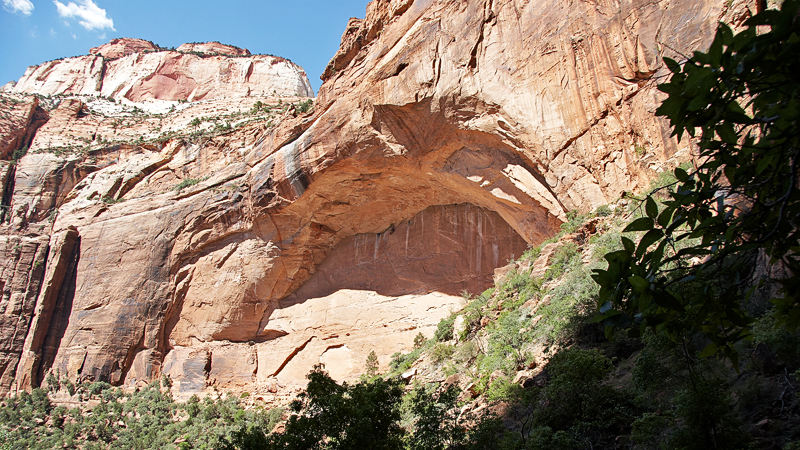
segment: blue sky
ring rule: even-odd
[[[187,42],[217,41],[249,49],[253,53],[267,53],[287,58],[305,68],[316,93],[321,83],[319,77],[328,61],[336,52],[349,17],[364,17],[368,0],[232,0],[226,1],[192,0],[3,0],[0,17],[0,85],[20,78],[28,66],[63,57],[87,54],[90,48],[103,44],[116,37],[132,37],[146,39],[164,47],[174,47]]]

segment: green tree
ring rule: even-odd
[[[797,0],[786,0],[780,11],[766,10],[746,21],[747,29],[735,35],[727,25],[720,24],[708,52],[696,52],[682,64],[663,58],[672,74],[670,80],[658,88],[669,95],[656,112],[668,118],[679,140],[685,133],[693,137],[699,129],[699,156],[694,170],[675,169],[677,181],[661,209],[651,193],[644,202],[645,216],[632,222],[625,231],[645,232],[637,246],[631,239],[622,238],[624,250],[607,254],[608,269],[595,271],[594,277],[600,286],[598,320],[611,328],[621,326],[640,331],[646,328],[662,329],[672,336],[700,331],[711,341],[701,356],[721,353],[738,363],[733,343],[748,336],[751,318],[744,304],[750,291],[769,282],[781,286],[780,297],[772,300],[782,312],[784,323],[795,329],[800,323],[800,244],[800,193],[797,189],[800,148],[800,24]],[[773,266],[782,268],[784,275],[766,276],[754,283],[752,269],[760,255],[766,255]],[[770,30],[758,35],[757,27]]]
[[[453,384],[440,389],[432,385],[418,388],[411,392],[409,400],[409,409],[415,418],[413,434],[407,440],[409,450],[444,450],[461,444],[464,439],[466,430],[458,421],[459,410],[457,403],[457,399],[460,392],[457,385]]]
[[[569,422],[575,420],[589,420],[599,413],[603,404],[601,397],[607,389],[601,383],[611,371],[612,367],[611,361],[596,350],[586,350],[578,348],[571,348],[557,353],[548,361],[547,370],[551,380],[544,393],[551,402],[553,411],[551,421],[560,421]]]
[[[293,450],[323,449],[328,450],[387,450],[402,449],[404,430],[399,426],[400,406],[403,390],[399,381],[376,378],[362,381],[354,385],[338,384],[326,373],[321,365],[317,365],[307,376],[309,382],[307,387],[290,406],[294,414],[289,418],[284,432],[271,436],[270,448]]]
[[[366,359],[365,366],[365,372],[369,377],[373,377],[377,375],[379,367],[378,357],[377,356],[373,349],[368,355]]]

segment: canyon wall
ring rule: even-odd
[[[147,41],[111,42],[105,58],[101,52],[31,69],[3,99],[2,143],[9,147],[31,146],[26,156],[4,162],[0,339],[0,390],[36,387],[49,370],[74,380],[102,380],[131,387],[166,374],[176,382],[175,392],[187,396],[212,387],[281,396],[298,388],[312,365],[322,361],[339,381],[362,374],[367,354],[374,349],[384,369],[395,351],[409,351],[418,332],[430,338],[439,320],[463,304],[461,292],[478,293],[491,285],[493,269],[556,233],[570,211],[588,212],[628,191],[643,190],[656,173],[690,157],[690,141],[671,138],[668,123],[653,114],[661,97],[655,86],[668,72],[660,59],[707,46],[719,19],[740,24],[751,12],[748,3],[698,0],[554,2],[539,0],[374,0],[363,19],[350,20],[311,111],[307,110],[304,74],[295,69],[242,82],[242,74],[260,66],[249,55],[225,56],[216,44],[190,50],[214,55],[147,50]],[[199,81],[174,89],[174,70]],[[158,111],[151,100],[190,100]],[[23,94],[61,94],[56,101]],[[231,74],[207,82],[207,74]]]

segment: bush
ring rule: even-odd
[[[313,100],[309,99],[307,101],[301,102],[296,106],[296,110],[297,112],[302,114],[307,112],[310,111],[313,106]]]
[[[518,309],[510,311],[504,311],[497,320],[488,326],[488,340],[486,354],[480,361],[480,369],[487,373],[500,370],[507,374],[513,373],[525,366],[530,357],[525,350],[525,346],[530,342],[530,333],[527,329],[528,316]]]
[[[545,279],[554,279],[560,276],[572,265],[581,264],[580,258],[580,253],[577,244],[570,241],[557,248],[551,260],[551,263],[545,273]]]
[[[785,327],[780,325],[780,313],[773,308],[754,322],[751,329],[753,334],[753,339],[755,343],[763,343],[773,350],[783,363],[787,365],[790,370],[797,369],[800,365],[800,330],[790,331]]]
[[[670,411],[663,413],[645,413],[633,422],[631,432],[631,438],[634,443],[637,444],[637,448],[659,450],[666,447],[666,443],[669,438],[669,433],[674,424],[674,420]]]
[[[441,320],[437,326],[437,329],[434,336],[435,341],[439,342],[450,341],[453,337],[453,326],[456,316],[453,315]]]
[[[415,349],[420,348],[424,346],[427,340],[424,335],[420,332],[415,337],[413,343]]]
[[[175,186],[172,190],[180,192],[183,189],[197,184],[201,181],[198,179],[183,179],[179,184]]]
[[[612,215],[613,213],[612,211],[608,205],[601,205],[596,208],[596,209],[594,214],[599,217],[606,217]]]
[[[598,395],[601,390],[601,383],[610,372],[612,368],[611,361],[596,350],[585,350],[578,348],[573,348],[558,352],[551,358],[546,368],[551,380],[545,391],[548,399],[552,402],[553,408],[557,414],[568,420],[588,419],[594,415],[598,406]]]
[[[677,393],[674,399],[676,414],[681,420],[681,425],[676,431],[672,445],[676,448],[696,449],[723,448],[744,448],[745,438],[741,433],[731,413],[732,408],[730,392],[723,388],[724,384],[720,380],[712,379],[710,380],[696,380],[693,386],[685,388]]]
[[[430,350],[431,357],[434,363],[438,364],[449,359],[455,352],[455,347],[451,345],[444,343],[438,343]]]
[[[447,386],[442,389],[438,389],[433,385],[419,387],[413,390],[408,397],[408,409],[413,419],[412,433],[407,440],[408,450],[443,450],[456,447],[463,441],[466,431],[465,427],[458,422],[459,410],[457,403],[457,399],[460,392],[456,385]]]
[[[169,393],[161,392],[158,381],[136,392],[127,394],[102,382],[81,385],[78,390],[89,396],[100,397],[101,401],[93,406],[87,405],[69,409],[62,406],[54,408],[45,391],[39,389],[10,398],[0,405],[0,429],[7,433],[6,445],[13,449],[94,448],[136,449],[151,448],[172,448],[174,442],[181,437],[190,448],[221,448],[223,442],[237,430],[248,424],[275,424],[274,413],[242,408],[235,397],[200,402],[195,395],[184,405],[176,404]]]
[[[487,400],[491,402],[494,401],[502,401],[514,399],[519,396],[520,386],[513,383],[506,377],[500,377],[493,381],[489,386],[485,394]]]
[[[389,366],[392,373],[401,373],[407,371],[412,365],[419,357],[422,352],[422,348],[418,348],[409,353],[404,355],[400,352],[393,354]]]
[[[365,374],[370,377],[377,375],[379,367],[378,357],[377,356],[373,349],[368,355],[366,359],[365,366]]]

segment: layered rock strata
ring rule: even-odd
[[[747,4],[690,0],[556,4],[544,1],[480,0],[374,0],[364,20],[351,20],[311,113],[273,97],[274,114],[192,135],[169,135],[154,131],[152,118],[122,126],[155,136],[151,142],[125,142],[128,131],[107,130],[116,112],[65,98],[32,140],[34,150],[19,160],[7,197],[10,216],[3,228],[3,311],[0,380],[4,389],[36,386],[49,369],[74,380],[104,380],[127,387],[168,374],[183,396],[212,387],[277,393],[301,385],[312,364],[323,362],[338,380],[357,377],[370,350],[375,350],[384,369],[392,352],[410,350],[416,333],[431,336],[439,319],[461,304],[460,291],[476,293],[490,286],[494,268],[555,233],[570,210],[589,211],[627,191],[645,188],[655,172],[689,157],[690,143],[669,138],[669,124],[653,115],[660,96],[654,84],[667,74],[660,57],[707,46],[719,18],[747,16]],[[48,89],[100,92],[87,62],[83,74]],[[126,98],[158,97],[160,83],[153,88],[109,90]],[[158,123],[185,123],[187,111],[165,112]],[[90,131],[117,136],[115,145],[89,138]],[[261,111],[252,98],[240,97],[240,111]],[[33,75],[27,74],[15,89],[37,89]],[[169,56],[156,52],[136,55],[141,61]],[[239,96],[242,85],[230,77],[229,91]],[[217,70],[219,57],[198,59]],[[52,152],[56,136],[66,140]],[[123,80],[108,86],[135,85]]]
[[[313,96],[313,91],[302,68],[282,58],[265,55],[250,55],[250,51],[216,43],[196,44],[184,44],[175,51],[162,49],[148,41],[137,39],[116,39],[110,43],[92,50],[90,55],[56,60],[28,68],[24,76],[11,88],[12,92],[45,95],[78,95],[101,96],[118,100],[126,99],[135,102],[151,99],[175,101],[182,100],[195,101],[227,97],[268,96]]]

